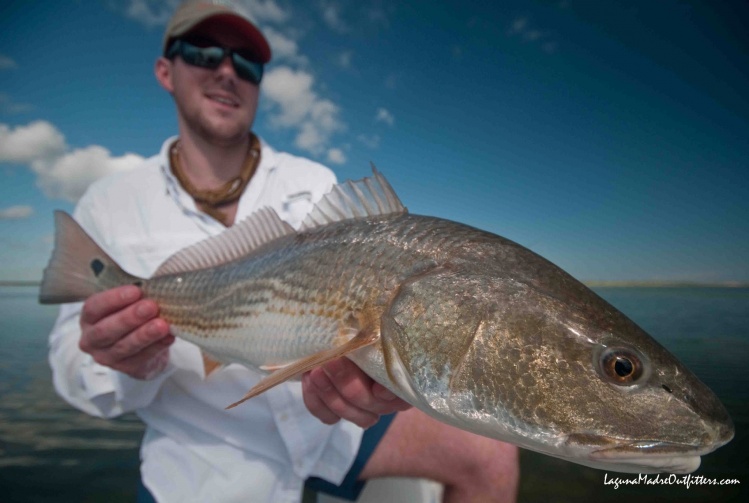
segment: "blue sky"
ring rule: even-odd
[[[747,2],[613,1],[555,1],[447,2],[368,0],[358,2],[265,0],[244,2],[271,42],[275,58],[266,70],[261,108],[254,129],[275,147],[324,162],[342,179],[367,176],[371,160],[385,174],[411,212],[449,218],[495,232],[531,248],[583,280],[749,281],[749,39]],[[154,80],[152,69],[174,1],[102,0],[39,2],[3,0],[0,13],[0,279],[38,279],[51,249],[52,209],[70,210],[86,185],[102,174],[128,167],[157,152],[164,138],[177,132],[173,102]]]

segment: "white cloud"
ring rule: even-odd
[[[12,129],[7,124],[0,124],[0,162],[6,162],[22,164],[28,164],[34,161],[54,159],[62,154],[66,148],[64,136],[51,124],[45,121],[34,121],[25,126],[18,126]]]
[[[37,175],[36,183],[48,197],[64,199],[74,203],[93,181],[108,174],[133,168],[144,160],[142,156],[130,153],[120,157],[113,157],[110,151],[103,147],[95,145],[70,151],[65,141],[64,135],[47,121],[36,121],[24,126],[11,127],[0,123],[0,162],[16,163],[28,165],[32,172]]]
[[[350,68],[352,63],[353,51],[345,51],[340,53],[337,59],[337,63],[343,68]]]
[[[361,134],[357,138],[360,142],[366,146],[373,149],[378,147],[380,143],[380,137],[377,135],[367,135]]]
[[[376,115],[375,120],[377,122],[383,122],[391,126],[395,125],[394,124],[394,117],[389,111],[384,108],[379,108]]]
[[[516,17],[507,30],[506,35],[511,38],[515,37],[519,37],[525,42],[534,44],[538,43],[541,50],[549,54],[553,54],[557,50],[558,44],[551,33],[545,32],[531,25],[530,20],[526,17]]]
[[[265,27],[263,32],[267,39],[272,51],[272,56],[274,61],[285,61],[303,65],[308,64],[308,59],[304,56],[300,55],[297,42],[293,39],[270,27]]]
[[[128,153],[119,157],[112,157],[109,150],[100,146],[95,145],[75,150],[64,155],[50,163],[44,162],[36,162],[31,164],[31,169],[38,175],[37,184],[48,197],[63,199],[74,202],[80,198],[91,183],[104,176],[114,173],[131,169],[143,162],[144,158],[136,154]]]
[[[264,76],[263,87],[263,92],[266,98],[279,106],[280,112],[272,117],[273,123],[278,126],[291,127],[298,123],[307,115],[311,105],[317,98],[312,89],[314,79],[310,73],[300,70],[296,71],[287,66],[279,66],[271,70]]]
[[[508,36],[511,36],[522,33],[526,28],[528,23],[528,19],[524,17],[520,17],[515,19],[514,19],[511,25],[507,31]]]
[[[125,11],[125,15],[129,18],[139,22],[149,28],[160,26],[165,26],[181,1],[177,0],[130,0],[127,5]]]
[[[290,13],[280,7],[276,1],[272,0],[246,0],[240,3],[245,6],[250,16],[260,22],[267,22],[282,23],[289,19]]]
[[[11,58],[5,55],[1,54],[0,55],[0,70],[14,69],[17,68],[17,63]]]
[[[374,5],[365,8],[365,12],[368,19],[372,24],[379,24],[388,28],[389,24],[388,15],[382,7],[382,5]]]
[[[33,214],[33,207],[26,205],[17,205],[15,206],[11,206],[0,210],[0,220],[17,219],[23,219],[27,218]]]
[[[337,148],[332,148],[328,150],[327,157],[328,162],[335,164],[344,164],[346,161],[346,157],[344,153],[341,149]]]
[[[318,155],[323,151],[326,140],[325,134],[311,122],[307,121],[300,125],[301,126],[295,140],[295,145],[300,148]]]
[[[149,28],[160,26],[166,26],[169,20],[181,2],[181,0],[129,0],[124,9],[124,13],[127,17],[140,23]],[[255,22],[271,22],[280,23],[286,21],[289,17],[289,13],[280,7],[275,0],[244,0],[234,2],[239,11],[246,15]],[[118,3],[110,2],[116,10],[120,10]]]
[[[552,42],[546,42],[541,45],[542,50],[548,54],[552,54],[555,53],[558,47],[558,43],[554,41],[550,41]]]
[[[322,2],[321,5],[323,19],[326,25],[333,30],[340,33],[344,33],[350,31],[349,26],[341,19],[340,6],[333,2]]]
[[[287,66],[281,66],[273,69],[264,77],[263,92],[271,104],[270,122],[272,126],[282,128],[297,128],[299,132],[295,140],[296,146],[319,156],[323,152],[332,134],[345,128],[339,117],[340,111],[338,106],[328,99],[322,98],[313,90],[314,79],[311,74],[303,70],[294,70]]]

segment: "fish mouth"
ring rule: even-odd
[[[606,465],[610,465],[612,470],[618,469],[622,471],[641,473],[669,473],[684,474],[693,472],[700,466],[701,456],[712,451],[714,447],[707,448],[694,445],[657,441],[652,442],[644,441],[628,443],[591,451],[589,457],[592,461]]]
[[[568,436],[567,445],[571,447],[583,448],[587,445],[587,453],[585,460],[575,460],[582,464],[600,469],[630,473],[667,473],[684,474],[693,472],[700,466],[701,456],[710,453],[726,442],[720,442],[708,445],[699,445],[661,441],[640,441],[624,442],[620,439],[594,436],[588,434],[576,435]]]

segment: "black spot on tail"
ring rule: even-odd
[[[103,263],[98,259],[94,259],[91,263],[90,266],[96,277],[98,277],[105,267]]]

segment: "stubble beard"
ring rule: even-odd
[[[196,136],[202,139],[212,145],[223,147],[227,147],[236,145],[245,142],[248,134],[250,130],[253,118],[249,119],[246,124],[242,124],[236,123],[232,124],[226,123],[220,124],[216,124],[216,120],[206,115],[202,110],[192,111],[187,110],[178,104],[178,110],[184,126]]]

